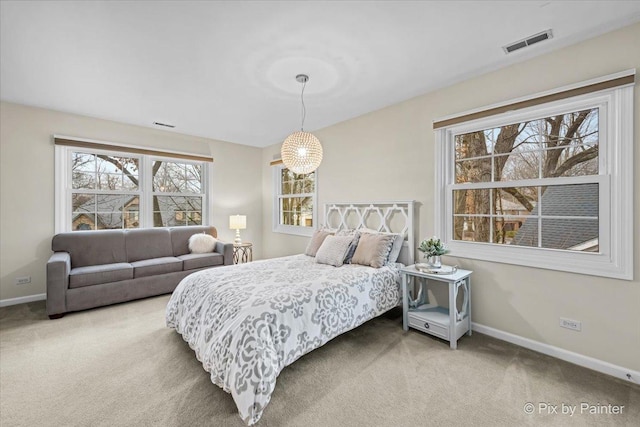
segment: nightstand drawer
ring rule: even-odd
[[[447,340],[449,339],[448,328],[439,324],[433,322],[429,320],[422,319],[419,314],[410,312],[408,316],[408,323],[410,327],[414,328],[441,338]]]

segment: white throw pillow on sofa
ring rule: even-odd
[[[214,251],[217,240],[213,236],[203,233],[192,235],[189,239],[189,249],[191,253],[197,254],[210,253]]]

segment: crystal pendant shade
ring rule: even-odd
[[[296,131],[289,135],[284,141],[281,148],[281,157],[284,164],[291,171],[298,174],[304,174],[312,172],[317,169],[321,162],[323,157],[323,150],[320,141],[311,133],[303,131]]]

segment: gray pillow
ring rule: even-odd
[[[307,246],[305,251],[305,255],[315,257],[318,250],[327,236],[334,234],[332,233],[321,230],[316,230]]]
[[[351,261],[352,264],[356,264],[367,265],[375,268],[379,268],[385,265],[394,242],[396,236],[389,234],[379,234],[361,233],[355,252]]]
[[[354,254],[357,247],[360,236],[360,233],[356,232],[355,232],[353,236],[352,242],[351,242],[344,260],[344,263],[347,264],[352,263],[352,259]]]
[[[397,262],[400,253],[404,242],[404,236],[400,234],[394,234],[395,236],[394,242],[390,251],[388,258],[387,263],[393,263]]]
[[[316,262],[319,263],[331,265],[338,267],[342,266],[348,250],[353,239],[353,236],[333,236],[331,235],[326,237],[316,254]]]

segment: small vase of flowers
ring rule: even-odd
[[[430,267],[436,269],[442,266],[440,257],[445,254],[449,253],[449,251],[442,242],[439,238],[434,236],[433,238],[423,240],[417,249],[424,253],[424,258],[426,258],[428,263]]]

